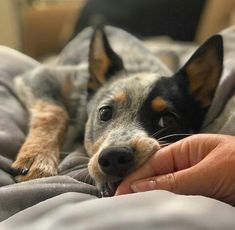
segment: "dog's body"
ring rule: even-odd
[[[64,139],[67,128],[69,124],[74,127],[78,136],[83,134],[85,125],[85,146],[88,154],[91,158],[88,166],[90,174],[96,181],[99,187],[108,189],[108,195],[113,193],[111,184],[121,180],[125,176],[145,162],[150,156],[160,148],[159,138],[171,134],[181,134],[198,132],[212,100],[221,74],[223,54],[222,49],[222,40],[220,36],[216,36],[204,44],[192,57],[181,70],[171,77],[166,77],[171,74],[164,65],[142,46],[140,42],[125,32],[111,28],[106,29],[109,34],[112,29],[121,40],[115,46],[121,57],[113,50],[103,29],[98,27],[91,37],[85,39],[90,40],[89,61],[79,66],[68,66],[53,68],[42,67],[17,78],[15,83],[18,94],[30,112],[31,118],[31,124],[27,138],[19,153],[17,158],[13,165],[14,169],[19,169],[21,175],[17,176],[18,181],[28,180],[34,178],[56,175],[60,149]],[[175,141],[169,137],[161,140],[170,142]]]

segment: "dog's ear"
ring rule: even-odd
[[[90,45],[89,56],[89,66],[90,80],[88,86],[88,87],[91,91],[95,91],[97,89],[116,73],[124,69],[122,60],[113,50],[110,45],[107,37],[103,28],[103,27],[98,26],[100,27],[95,28],[91,41]]]
[[[198,102],[201,108],[206,108],[210,106],[212,102],[214,95],[222,73],[223,65],[223,41],[221,35],[215,35],[209,39],[201,46],[195,52],[188,61],[179,72],[181,77],[181,80],[186,81],[186,86],[189,93],[194,99],[197,103]]]

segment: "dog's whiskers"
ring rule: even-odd
[[[139,121],[136,121],[136,125],[139,129],[143,129],[143,122]]]
[[[160,144],[161,149],[162,148],[167,146],[173,143],[162,143],[164,144]]]
[[[160,145],[161,148],[169,145],[173,143],[172,142],[168,142],[163,140],[164,141],[161,140],[159,141],[158,141]]]
[[[170,127],[167,127],[163,128],[152,134],[151,136],[156,138],[157,136],[168,129]]]
[[[160,141],[168,138],[171,137],[183,136],[184,137],[190,136],[193,134],[185,134],[182,133],[178,134],[170,134],[159,138],[158,141]]]
[[[95,182],[93,178],[92,179],[88,173],[85,177],[84,182],[84,183],[91,184],[91,185],[95,183],[93,182]]]
[[[89,184],[95,185],[93,184],[95,184],[95,180],[94,179],[90,177]]]
[[[84,183],[89,183],[87,181],[89,177],[88,176],[87,174],[84,179]]]

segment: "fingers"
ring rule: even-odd
[[[185,169],[189,168],[195,165],[203,159],[214,147],[216,143],[211,135],[205,134],[201,134],[199,135],[194,135],[190,137],[181,140],[160,150],[153,155],[145,164],[133,173],[128,176],[119,186],[116,191],[116,195],[127,194],[133,192],[130,186],[134,182],[142,179],[160,175],[172,173],[177,171],[181,171]],[[209,145],[204,143],[209,140]]]
[[[141,192],[153,190],[166,190],[175,193],[185,195],[195,195],[197,194],[209,196],[213,191],[213,187],[214,181],[211,181],[210,171],[205,171],[205,167],[195,166],[194,167],[180,171],[150,178],[143,180],[137,181],[130,185],[133,192]]]
[[[190,194],[192,186],[192,174],[190,179],[189,180],[190,172],[187,170],[183,171],[181,171],[173,173],[167,173],[169,174],[154,177],[143,180],[137,181],[132,184],[131,185],[131,190],[134,192],[141,192],[153,190],[165,190],[180,194]]]
[[[173,165],[174,163],[172,158],[170,154],[164,154],[164,152],[160,152],[160,151],[155,154],[141,167],[136,171],[128,176],[118,187],[116,193],[116,195],[126,194],[131,193],[131,191],[130,184],[135,181],[140,179],[147,178],[157,175],[161,173],[167,173],[172,171],[174,167]],[[164,162],[169,162],[166,166]]]
[[[131,187],[130,189],[130,184],[137,180],[144,179],[142,178],[147,178],[158,175],[165,174],[176,171],[178,169],[183,169],[190,166],[189,165],[190,161],[189,162],[189,157],[187,144],[188,142],[185,143],[181,141],[179,141],[174,144],[164,148],[155,153],[145,164],[136,171],[130,175],[121,183],[117,189],[116,194],[116,195],[127,194],[132,192]]]

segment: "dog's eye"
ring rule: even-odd
[[[166,114],[161,117],[158,123],[159,126],[162,127],[172,127],[177,126],[178,122],[177,122],[178,120],[175,114],[169,113],[170,114]]]
[[[112,117],[113,112],[112,107],[108,106],[105,106],[99,109],[99,119],[102,121],[107,121],[111,119]]]

